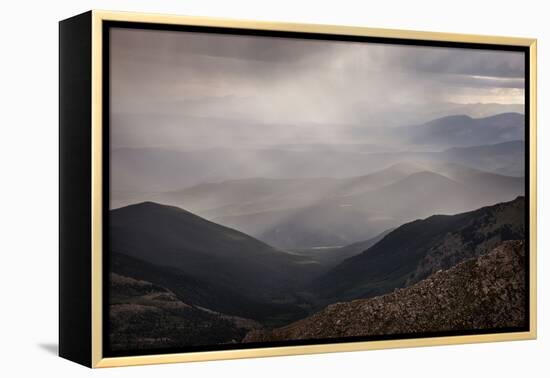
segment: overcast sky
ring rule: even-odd
[[[360,127],[366,129],[402,125],[433,116],[456,113],[489,114],[509,109],[521,109],[518,105],[524,103],[524,59],[522,53],[466,49],[459,49],[243,36],[114,28],[111,32],[111,124],[113,147],[217,145],[228,142],[228,138],[235,143],[268,143],[350,141],[348,129]]]

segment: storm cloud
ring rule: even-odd
[[[206,148],[223,144],[311,142],[324,143],[359,141],[373,143],[380,134],[368,131],[423,122],[439,116],[461,113],[476,116],[486,116],[511,109],[518,110],[524,102],[524,55],[518,52],[313,40],[114,28],[111,32],[110,69],[112,147],[200,146]]]

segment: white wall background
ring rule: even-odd
[[[547,168],[550,158],[548,122],[550,59],[548,15],[543,1],[518,0],[394,1],[326,1],[272,0],[266,1],[162,0],[78,1],[54,2],[21,0],[2,3],[0,90],[2,94],[0,148],[1,179],[0,190],[0,291],[0,372],[3,377],[34,376],[78,377],[93,375],[104,377],[122,376],[205,377],[210,376],[233,377],[260,376],[264,377],[337,376],[440,377],[496,376],[501,377],[548,376],[550,348],[547,305],[549,278],[547,250],[550,246],[550,201],[546,194],[550,188],[550,172]],[[535,341],[392,350],[141,367],[92,371],[54,356],[57,340],[57,237],[58,150],[57,107],[58,21],[93,8],[100,9],[152,12],[310,23],[321,23],[465,33],[535,37],[539,39],[539,201],[539,339]]]

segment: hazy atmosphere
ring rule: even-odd
[[[511,111],[523,111],[524,81],[524,54],[507,52],[340,42],[124,29],[113,29],[111,53],[112,147],[176,147],[197,148],[296,143],[377,143],[380,138],[388,137],[387,142],[395,142],[378,128],[412,125],[445,115],[464,114],[476,117]]]
[[[339,337],[523,327],[525,208],[525,56],[521,52],[296,39],[114,28],[110,34],[110,187],[111,340],[113,350],[139,349]],[[507,287],[501,286],[501,270],[507,274]]]
[[[111,33],[111,138],[113,165],[112,187],[115,191],[174,190],[197,184],[201,181],[253,176],[294,177],[301,175],[294,163],[282,168],[272,157],[257,156],[259,150],[282,153],[290,150],[320,148],[350,152],[440,151],[448,147],[479,145],[522,139],[523,129],[479,130],[481,138],[469,129],[459,130],[459,139],[453,135],[427,136],[420,124],[448,115],[464,115],[477,118],[510,112],[523,113],[524,91],[524,62],[522,53],[441,48],[206,34],[126,29],[115,29]],[[147,148],[146,154],[165,154],[172,161],[179,152],[208,151],[201,165],[202,175],[191,171],[174,180],[175,172],[165,172],[170,162],[150,173],[155,177],[127,177],[127,173],[118,171],[119,156],[122,163],[135,148]],[[228,155],[226,149],[231,149],[231,160],[247,161],[240,170],[227,175],[217,169],[203,169],[209,160]],[[362,174],[374,170],[366,166],[363,172],[333,170],[311,170],[307,175]],[[142,169],[139,176],[146,176],[149,171]]]

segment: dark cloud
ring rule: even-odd
[[[497,77],[489,76],[466,75],[454,74],[440,74],[439,79],[440,84],[452,87],[488,88],[511,88],[524,89],[524,78],[518,78]]]
[[[338,43],[328,43],[324,41],[296,39],[255,36],[254,37],[211,33],[160,31],[115,28],[112,33],[112,44],[125,50],[129,57],[136,57],[148,59],[177,61],[191,54],[250,61],[297,63],[303,58],[308,58],[325,52],[335,47]]]
[[[523,53],[515,53],[500,51],[492,51],[468,49],[432,48],[402,47],[392,47],[390,53],[386,56],[393,64],[410,70],[433,74],[454,74],[474,76],[481,76],[499,78],[523,78],[525,73],[524,68],[524,58]]]
[[[145,145],[150,137],[150,128],[160,125],[169,132],[165,142],[155,137],[155,144],[172,144],[185,122],[185,144],[208,143],[209,130],[218,129],[224,125],[242,125],[244,131],[231,142],[247,139],[252,144],[251,130],[257,125],[272,125],[269,135],[273,144],[279,140],[304,140],[314,132],[317,140],[345,140],[350,128],[368,131],[370,127],[405,125],[457,112],[452,103],[466,104],[460,112],[476,116],[494,114],[510,104],[523,104],[524,70],[522,53],[495,51],[293,39],[128,29],[114,29],[111,35],[111,107],[114,131],[119,124],[126,132],[115,132],[117,145]],[[222,140],[232,133],[225,129]],[[139,127],[132,131],[132,125],[137,123]],[[495,103],[490,106],[477,105]]]

